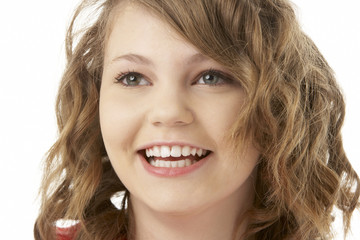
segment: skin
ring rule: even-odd
[[[224,141],[224,133],[231,127],[240,112],[245,97],[241,87],[236,81],[225,81],[220,78],[217,85],[205,83],[203,72],[213,68],[227,75],[231,74],[220,64],[200,53],[198,49],[183,39],[163,21],[142,7],[132,4],[128,4],[117,9],[105,50],[104,67],[100,96],[100,120],[102,133],[106,149],[111,162],[118,176],[130,192],[135,219],[136,240],[147,239],[197,239],[232,239],[235,223],[239,217],[251,204],[253,197],[253,187],[259,153],[249,142],[244,154],[240,156],[233,156],[230,144]],[[161,177],[150,174],[143,167],[138,152],[144,146],[158,141],[169,143],[180,142],[200,147],[212,151],[211,156],[202,166],[189,174],[173,177]],[[120,78],[128,72],[136,72],[139,85],[127,86],[129,78]]]

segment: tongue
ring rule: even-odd
[[[200,160],[201,158],[196,155],[197,156],[190,155],[189,156],[173,157],[169,156],[171,157],[161,158],[163,157],[153,157],[154,160],[157,161],[155,160],[171,161],[177,161],[186,159],[190,159],[191,161],[195,160],[196,161]]]

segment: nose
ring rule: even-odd
[[[188,125],[194,121],[194,115],[187,101],[186,95],[172,89],[162,89],[164,90],[157,91],[151,103],[150,110],[148,116],[149,122],[155,126],[164,126],[168,127],[181,126]]]

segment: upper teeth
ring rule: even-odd
[[[189,146],[154,146],[154,147],[146,149],[146,156],[149,157],[160,157],[164,158],[172,156],[173,157],[177,157],[193,155],[194,156],[198,155],[199,157],[207,154],[207,150],[202,149],[198,148],[194,148]]]

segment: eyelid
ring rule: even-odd
[[[142,74],[133,70],[131,72],[130,70],[125,72],[120,72],[115,78],[115,82],[120,84],[125,87],[132,87],[145,86],[152,85],[150,81]],[[235,83],[238,81],[234,80],[234,77],[227,73],[223,71],[211,68],[210,68],[199,73],[195,78],[193,85],[197,84],[201,78],[203,78],[206,74],[210,74],[215,76],[221,79],[222,81],[221,83],[211,84],[202,83],[199,85],[216,86],[228,84]],[[133,85],[125,84],[122,82],[126,77],[132,75],[134,75],[141,78],[149,84],[145,84]]]
[[[115,78],[115,79],[118,83],[120,81],[125,77],[131,74],[139,76],[143,76],[139,73],[134,71],[128,71],[124,72],[121,72],[118,74],[117,75]]]
[[[201,73],[197,75],[196,80],[194,83],[195,85],[204,75],[209,74],[211,74],[216,76],[223,80],[224,82],[225,83],[215,84],[203,84],[201,85],[215,86],[224,84],[228,83],[232,83],[236,81],[234,79],[231,75],[220,70],[217,70],[212,68],[207,70],[201,72]]]
[[[120,84],[125,87],[131,87],[146,86],[151,85],[150,81],[148,81],[144,75],[140,73],[135,71],[130,71],[130,70],[126,72],[120,72],[115,78],[115,82]],[[127,77],[131,75],[136,75],[134,76],[139,77],[146,81],[149,84],[144,84],[134,85],[124,84],[122,81]]]

